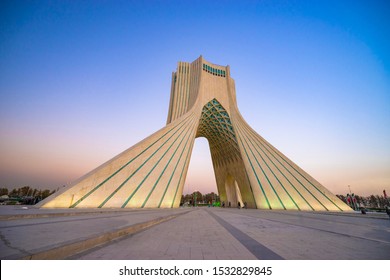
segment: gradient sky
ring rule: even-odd
[[[191,62],[202,54],[209,62],[231,66],[231,75],[235,79],[239,109],[248,123],[261,135],[335,194],[347,194],[349,184],[353,192],[363,195],[379,194],[386,188],[390,194],[390,16],[390,1],[265,1],[0,1],[0,187],[12,188],[27,185],[39,188],[56,188],[67,184],[148,136],[165,125],[169,104],[171,77],[178,61]],[[200,138],[196,140],[184,193],[199,190],[204,192],[217,191],[207,140]]]

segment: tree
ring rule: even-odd
[[[373,195],[372,194],[369,198],[369,203],[370,207],[375,208],[379,207],[378,206],[377,198]]]
[[[381,196],[377,195],[376,197],[380,208],[385,208],[387,206],[387,202],[385,198],[383,197],[385,196]]]
[[[211,203],[219,201],[219,196],[213,192],[206,194],[203,196],[204,198],[205,203]]]
[[[192,194],[186,194],[183,199],[183,203],[188,203],[192,204]]]
[[[0,188],[0,196],[4,195],[8,195],[8,189],[6,188]]]
[[[29,186],[26,186],[22,187],[19,191],[19,196],[23,197],[28,196],[28,195],[30,191],[30,187]]]
[[[35,197],[36,197],[39,191],[36,189],[34,189],[32,193],[32,196]]]
[[[198,191],[197,191],[192,194],[193,200],[194,202],[195,200],[197,204],[201,202],[203,202],[203,195]]]
[[[17,190],[16,188],[14,189],[10,192],[9,193],[10,198],[11,197],[15,197],[19,196],[20,189],[18,188]]]
[[[47,189],[43,191],[42,190],[41,195],[42,199],[44,199],[50,195],[56,192],[54,191],[56,190],[51,191]]]

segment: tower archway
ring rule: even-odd
[[[216,179],[218,192],[220,196],[220,200],[225,202],[227,207],[230,201],[231,207],[236,207],[238,200],[243,205],[242,195],[244,196],[249,207],[256,208],[254,197],[246,173],[239,148],[235,131],[229,113],[215,97],[203,106],[197,132],[196,137],[204,137],[208,140]],[[237,189],[239,194],[237,196]]]
[[[241,207],[245,206],[244,205],[244,202],[242,198],[241,192],[238,184],[234,177],[229,174],[226,179],[225,184],[226,198],[225,205],[229,207],[237,207],[239,202]]]
[[[209,146],[208,140],[204,137],[197,137],[194,142],[194,146],[191,154],[191,158],[183,190],[183,195],[193,194],[195,191],[199,191],[204,195],[210,193],[218,194],[217,185],[215,179],[214,170],[211,156]]]

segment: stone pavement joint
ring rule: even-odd
[[[76,259],[85,259],[87,260],[96,259],[180,259],[184,260],[189,259],[193,260],[212,259],[257,259],[253,254],[213,218],[205,208],[191,208],[190,213],[181,216],[176,219],[165,222],[133,235],[112,242],[100,248],[94,248],[73,258]]]
[[[29,252],[25,250],[18,247],[12,245],[9,241],[4,235],[0,233],[0,239],[4,244],[5,246],[9,248],[17,251],[21,253],[22,254],[29,254]]]
[[[188,212],[177,214],[166,217],[154,219],[150,221],[133,225],[110,232],[99,235],[95,237],[90,238],[80,241],[68,244],[62,246],[28,255],[22,258],[26,260],[45,260],[64,259],[76,254],[80,253],[95,247],[125,236],[136,233],[156,225],[173,219]]]

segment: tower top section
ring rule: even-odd
[[[229,74],[230,76],[230,69],[229,65],[225,66],[218,65],[205,60],[201,55],[198,59],[200,59],[202,64],[202,69],[208,73],[216,76],[225,77]]]
[[[176,72],[172,72],[171,94],[167,122],[167,124],[180,117],[191,109],[198,98],[204,99],[202,103],[206,103],[212,99],[218,97],[219,100],[226,99],[226,94],[232,79],[230,77],[230,66],[223,66],[209,62],[201,56],[192,62],[178,62],[177,68]]]

